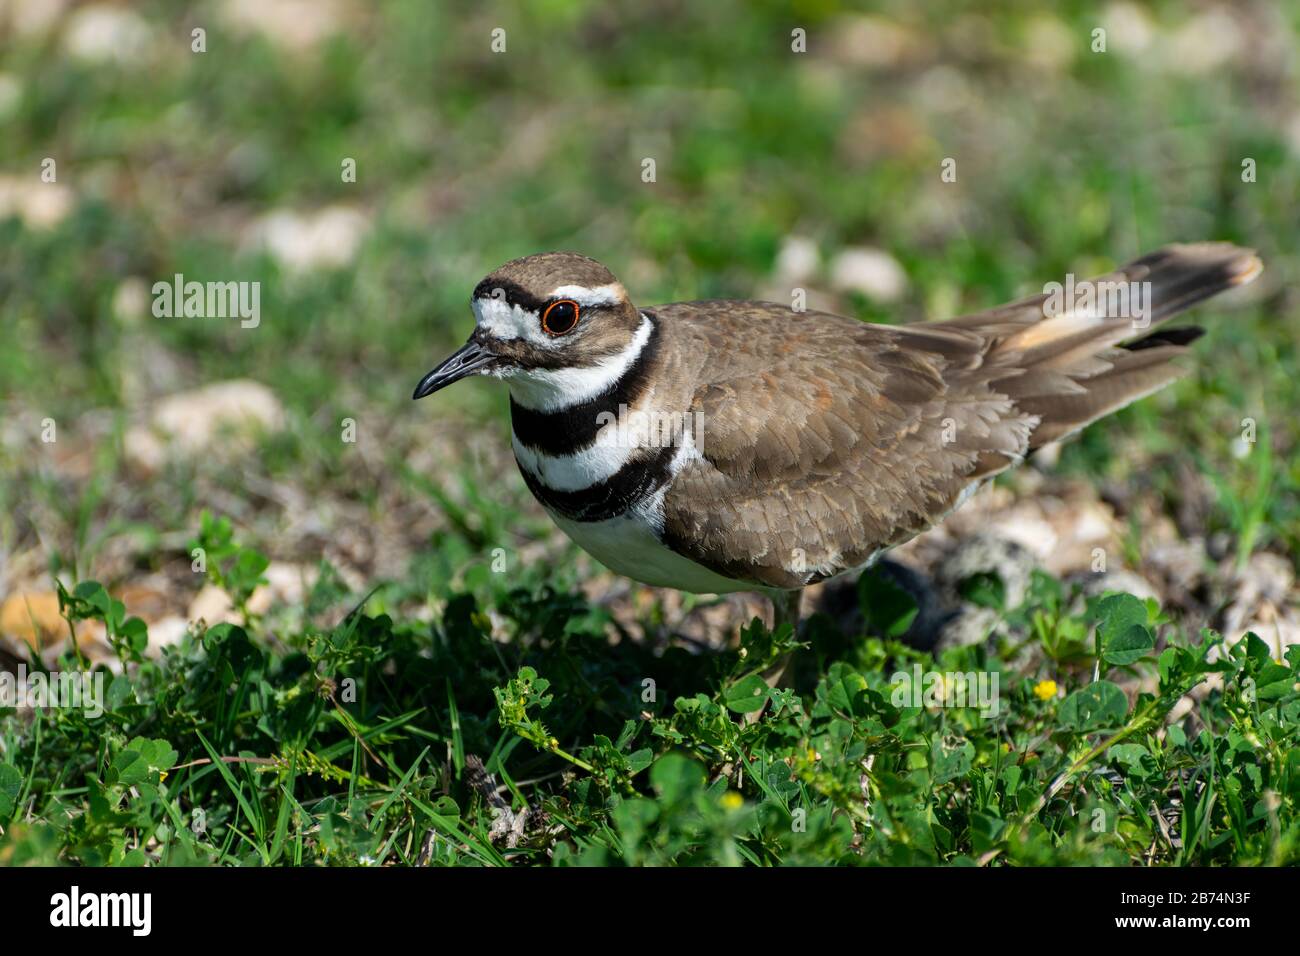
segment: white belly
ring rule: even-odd
[[[672,551],[658,540],[646,509],[634,508],[623,515],[600,522],[576,522],[551,513],[554,521],[581,548],[612,571],[645,584],[696,593],[725,593],[755,589],[753,584],[724,577],[695,562]]]

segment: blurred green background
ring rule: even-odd
[[[433,863],[626,862],[1280,864],[1296,859],[1295,648],[1300,639],[1300,376],[1295,195],[1300,181],[1300,5],[1263,2],[948,3],[943,0],[478,3],[431,0],[0,0],[0,671],[15,671],[33,644],[50,667],[102,663],[113,674],[106,716],[0,714],[0,862]],[[810,616],[792,690],[755,725],[741,724],[773,642],[761,626],[738,633],[764,602],[684,598],[605,574],[562,537],[529,495],[512,461],[504,388],[479,380],[413,404],[414,384],[471,331],[470,290],[505,259],[555,248],[606,262],[640,304],[705,297],[771,298],[887,323],[944,318],[1040,291],[1046,281],[1093,275],[1167,243],[1209,238],[1258,248],[1266,273],[1189,316],[1207,328],[1184,379],[1009,474],[895,556],[938,582],[951,554],[991,533],[1036,547],[948,577],[971,590],[935,666],[1004,677],[1006,720],[955,708],[876,708],[892,665],[932,659],[901,646],[878,578],[868,574],[830,616]],[[260,283],[260,320],[155,316],[152,287],[180,273],[187,281]],[[1138,623],[1160,661],[1094,657],[1093,621]],[[1219,689],[1183,698],[1211,646],[1202,625],[1238,642]],[[505,788],[512,807],[542,810],[524,846],[503,839],[493,798]],[[1147,614],[1132,597],[1084,610],[1101,589],[1151,595]],[[1104,690],[1116,733],[1087,716]],[[790,825],[794,805],[811,810],[806,834]],[[1107,800],[1115,833],[1094,829]],[[497,778],[473,782],[470,756]]]
[[[8,560],[0,591],[22,587],[53,570],[119,581],[186,563],[183,545],[203,507],[229,514],[270,553],[309,560],[332,548],[356,570],[354,585],[443,561],[448,569],[496,540],[523,544],[551,533],[509,462],[505,393],[488,383],[470,383],[417,407],[408,398],[416,380],[471,330],[467,298],[478,278],[506,259],[553,248],[580,251],[606,262],[641,304],[704,297],[789,297],[793,285],[808,288],[811,304],[886,323],[947,317],[1033,292],[1068,271],[1090,275],[1167,242],[1222,238],[1259,249],[1268,271],[1239,301],[1195,314],[1210,328],[1190,377],[1066,448],[1061,470],[1138,491],[1191,533],[1225,533],[1294,557],[1300,534],[1296,291],[1299,6],[1267,3],[1086,3],[804,2],[475,3],[270,0],[114,3],[2,0],[0,12],[0,546]],[[283,425],[251,447],[202,441],[186,456],[133,451],[133,436],[166,398],[212,382],[246,379],[268,387]],[[178,273],[196,280],[261,282],[261,325],[248,330],[233,319],[154,318],[149,287]],[[1244,417],[1256,418],[1269,460],[1232,454]],[[47,419],[60,428],[57,444],[39,441]],[[56,160],[57,182],[41,182],[44,159]],[[956,160],[956,182],[941,181],[944,159]],[[345,419],[355,422],[356,443],[339,440]],[[794,30],[806,31],[806,53],[791,50]],[[521,574],[566,575],[565,563]],[[1243,160],[1254,160],[1255,182],[1243,182]],[[355,183],[340,174],[355,159]]]

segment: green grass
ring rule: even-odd
[[[129,676],[108,676],[106,713],[92,718],[73,708],[39,712],[28,725],[6,721],[0,777],[0,861],[9,863],[301,865],[752,864],[1280,865],[1300,859],[1300,656],[1293,647],[1282,662],[1254,635],[1226,652],[1215,634],[1191,644],[1154,607],[1125,594],[1106,597],[1073,614],[1059,583],[1039,574],[1023,607],[1005,610],[1005,635],[989,648],[950,650],[935,660],[878,635],[847,642],[826,617],[813,617],[798,655],[795,687],[770,691],[759,675],[796,642],[753,623],[735,650],[705,654],[604,640],[609,617],[572,594],[510,590],[495,603],[493,621],[471,593],[453,595],[435,626],[393,620],[377,592],[333,628],[271,633],[257,617],[201,630],[153,661],[142,659],[143,625],[92,581],[63,596],[67,619],[105,621]],[[1000,693],[995,715],[901,692],[914,663],[929,671],[996,674]],[[248,595],[265,558],[230,541],[222,523],[208,521],[197,543],[210,549],[210,574],[238,596]],[[1174,705],[1213,674],[1223,682],[1186,716],[1168,724]],[[500,796],[465,772],[473,757],[501,784]],[[494,839],[497,823],[527,811],[513,840]],[[884,602],[874,586],[872,607],[907,617],[906,601]],[[1141,689],[1131,700],[1117,682],[1134,678]]]
[[[1259,249],[1267,271],[1246,303],[1209,303],[1191,317],[1208,328],[1187,378],[1067,445],[1056,475],[1124,497],[1128,566],[1141,571],[1145,539],[1161,521],[1223,547],[1237,567],[1259,551],[1300,555],[1300,360],[1297,345],[1294,103],[1274,48],[1295,54],[1296,10],[1242,18],[1238,52],[1209,69],[1159,61],[1196,13],[1172,2],[1151,5],[1149,52],[1128,54],[1114,24],[1108,54],[1089,52],[1095,5],[1069,2],[1039,14],[997,3],[977,14],[945,0],[872,4],[866,36],[904,31],[896,54],[873,66],[842,46],[863,6],[819,0],[788,4],[650,2],[622,12],[579,0],[501,9],[403,0],[363,6],[345,28],[302,52],[225,22],[214,4],[132,4],[154,33],[147,58],[118,67],[68,57],[57,36],[2,34],[0,52],[20,94],[0,111],[1,173],[38,189],[41,160],[55,157],[72,211],[48,229],[0,214],[0,595],[62,587],[68,617],[100,621],[120,662],[105,714],[0,712],[0,862],[500,865],[556,862],[1277,864],[1297,859],[1297,658],[1264,635],[1226,650],[1182,610],[1080,603],[1067,586],[1040,575],[1022,607],[1000,607],[991,643],[929,658],[898,643],[900,606],[868,578],[865,633],[814,620],[791,689],[770,695],[752,680],[789,636],[719,634],[705,653],[674,637],[682,610],[638,588],[629,597],[556,535],[509,463],[504,394],[475,382],[413,406],[413,384],[470,331],[467,297],[480,276],[510,257],[561,247],[600,257],[642,302],[781,294],[773,264],[786,236],[812,237],[826,260],[850,245],[888,250],[909,278],[897,303],[839,295],[839,308],[870,321],[906,322],[992,306],[1063,275],[1095,273],[1166,242],[1221,238]],[[286,428],[249,446],[214,447],[144,475],[129,464],[123,437],[165,394],[234,377],[268,384],[285,407]],[[333,204],[361,210],[369,223],[353,260],[300,275],[248,240],[250,223],[273,210],[313,211]],[[142,317],[116,308],[125,290],[177,274],[262,283],[262,324]],[[222,587],[240,610],[239,624],[200,625],[158,657],[142,609],[113,603],[143,579],[185,605],[205,580]],[[1004,714],[894,705],[889,677],[915,663],[936,671],[998,673]],[[270,560],[319,570],[315,583],[296,605],[254,614],[247,605]],[[1216,673],[1190,713],[1169,716],[1184,690]],[[499,801],[529,813],[512,849]],[[1067,38],[1066,53],[1042,58],[1043,27]],[[473,784],[477,757],[500,789],[493,800]],[[208,53],[189,52],[192,24],[208,29]],[[792,27],[808,30],[809,53],[790,53]],[[1247,417],[1258,426],[1248,455],[1236,447]],[[507,29],[507,53],[488,51],[492,28]],[[341,419],[355,419],[359,442],[339,441]],[[192,572],[191,544],[206,548],[207,570]],[[981,599],[999,605],[1001,588],[976,581]],[[342,158],[357,159],[357,182],[340,180]],[[939,179],[944,158],[957,159],[957,183]],[[1241,182],[1242,157],[1257,161],[1257,181]],[[58,443],[38,440],[45,420],[58,423]],[[656,159],[657,182],[640,181],[644,158]]]

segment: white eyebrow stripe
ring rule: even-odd
[[[536,321],[537,316],[525,311],[518,306],[512,306],[506,300],[484,297],[473,300],[471,304],[478,327],[494,338],[499,338],[505,341],[524,336],[529,319]]]
[[[626,300],[626,293],[621,284],[617,282],[595,287],[589,287],[573,284],[560,286],[552,290],[548,297],[552,299],[572,299],[580,306],[597,306],[617,304]]]

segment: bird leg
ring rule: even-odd
[[[777,631],[783,623],[790,623],[796,634],[800,617],[800,606],[803,593],[802,588],[793,590],[775,590],[768,593],[773,605],[773,632]]]
[[[802,590],[787,591],[783,590],[774,590],[767,593],[773,604],[773,618],[772,633],[776,633],[784,623],[789,622],[793,627],[792,633],[797,634]],[[761,675],[768,687],[774,688],[788,684],[788,673],[793,651],[783,655]],[[741,719],[745,727],[756,723],[770,707],[770,700],[759,710],[749,712]],[[724,769],[724,776],[729,776],[732,766],[728,763]]]
[[[775,590],[769,593],[773,606],[773,633],[777,632],[783,624],[788,623],[792,626],[792,635],[797,635],[800,618],[800,606],[803,593],[802,589],[794,590]],[[787,653],[762,675],[769,687],[781,686],[792,657],[792,653]]]

